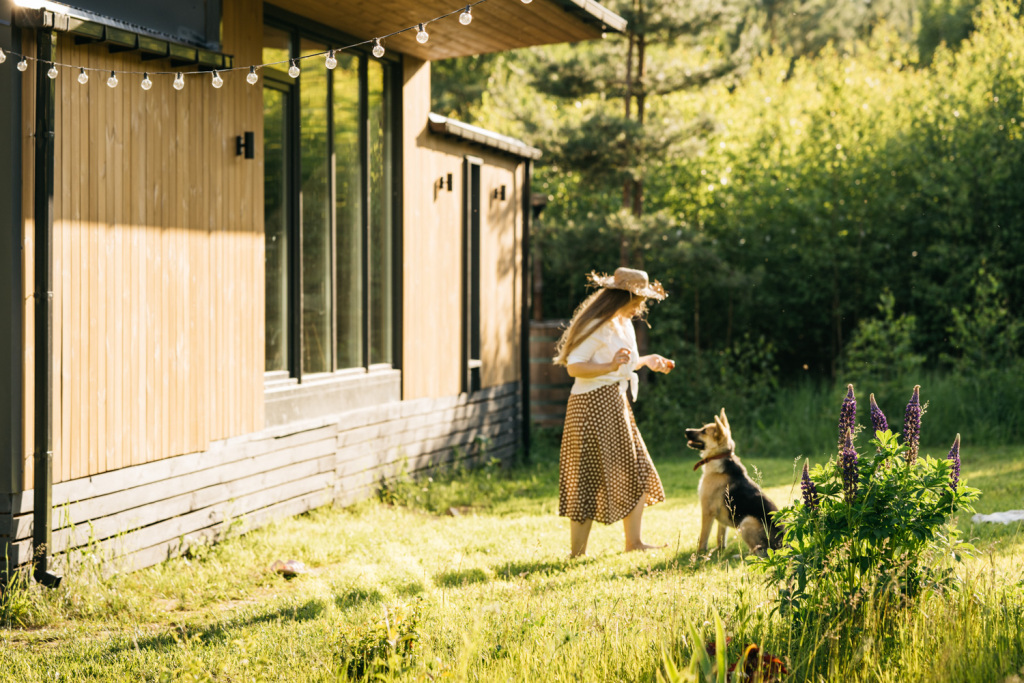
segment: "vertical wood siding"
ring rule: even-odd
[[[403,400],[448,396],[461,391],[460,335],[461,331],[463,158],[468,154],[484,160],[481,175],[481,332],[482,387],[493,387],[519,379],[521,282],[522,198],[524,164],[519,160],[476,145],[447,139],[427,131],[430,96],[429,64],[406,57],[403,88],[404,214]],[[452,190],[437,188],[438,179],[452,173]],[[492,191],[506,185],[506,200],[495,199]]]
[[[245,83],[245,70],[223,74],[225,86],[212,89],[209,76],[187,76],[184,91],[173,91],[170,76],[153,76],[154,86],[148,93],[140,88],[141,75],[121,74],[117,88],[106,87],[106,73],[90,72],[89,84],[79,85],[76,72],[63,68],[57,80],[53,248],[54,480],[60,482],[206,449],[210,442],[259,430],[263,425],[263,366],[264,362],[262,88]],[[223,49],[242,65],[261,61],[262,3],[255,0],[224,0]],[[33,292],[32,190],[34,111],[34,63],[24,77],[24,272],[25,292]],[[116,71],[171,70],[168,61],[143,62],[136,53],[110,54],[105,46],[78,46],[70,36],[60,35],[57,61]],[[31,487],[33,452],[33,299],[25,298],[24,485]],[[235,135],[255,131],[258,158],[249,161],[235,155]],[[30,39],[25,52],[35,53]]]

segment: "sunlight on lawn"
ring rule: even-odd
[[[588,559],[568,560],[568,521],[557,517],[557,464],[549,448],[540,463],[507,475],[493,468],[410,484],[396,493],[412,497],[406,506],[367,502],[348,509],[324,509],[221,543],[200,560],[176,559],[157,567],[103,581],[84,566],[54,593],[31,587],[23,613],[28,627],[1,629],[0,677],[6,680],[94,679],[99,680],[345,680],[341,638],[396,615],[401,605],[419,608],[416,658],[394,666],[388,676],[404,680],[654,680],[663,647],[684,657],[686,619],[701,627],[715,605],[737,641],[750,640],[784,654],[792,647],[773,613],[773,593],[747,565],[732,531],[725,554],[708,560],[695,556],[699,521],[692,453],[654,454],[669,499],[644,513],[644,539],[668,546],[654,552],[622,554],[622,524],[594,527]],[[1023,586],[1021,526],[971,525],[967,515],[960,526],[978,541],[980,555],[965,566],[980,586]],[[1016,506],[1024,479],[1024,452],[1020,449],[973,449],[963,457],[965,477],[983,490],[981,512]],[[797,478],[802,461],[751,458],[744,463],[781,506],[800,494]],[[301,559],[311,571],[288,582],[267,570],[275,559]],[[427,487],[433,511],[414,500]],[[488,507],[468,507],[479,497],[492,501]],[[905,680],[877,674],[862,680]],[[460,505],[466,512],[450,515],[444,511]],[[1008,656],[1024,656],[1021,643]]]

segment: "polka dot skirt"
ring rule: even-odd
[[[560,454],[560,482],[559,515],[580,522],[590,519],[609,524],[622,519],[643,499],[648,506],[665,500],[663,487],[637,426],[626,395],[621,392],[617,383],[585,393],[571,395],[568,402]]]

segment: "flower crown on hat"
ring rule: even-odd
[[[659,281],[649,281],[648,275],[645,271],[623,267],[618,267],[612,275],[602,274],[592,271],[586,276],[590,285],[610,289],[618,289],[628,291],[636,295],[661,301],[668,296]]]

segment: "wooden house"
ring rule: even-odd
[[[69,550],[96,542],[113,568],[130,569],[160,562],[202,537],[215,537],[230,519],[248,528],[327,504],[346,504],[373,494],[382,479],[461,458],[509,458],[526,445],[529,202],[531,166],[541,152],[519,141],[430,113],[430,61],[539,44],[595,39],[625,26],[623,20],[592,0],[489,0],[473,3],[468,26],[458,19],[467,8],[442,0],[293,0],[278,6],[255,0],[207,0],[190,3],[134,3],[121,0],[0,0],[0,322],[0,536],[11,566],[36,561],[36,578],[53,583]]]

